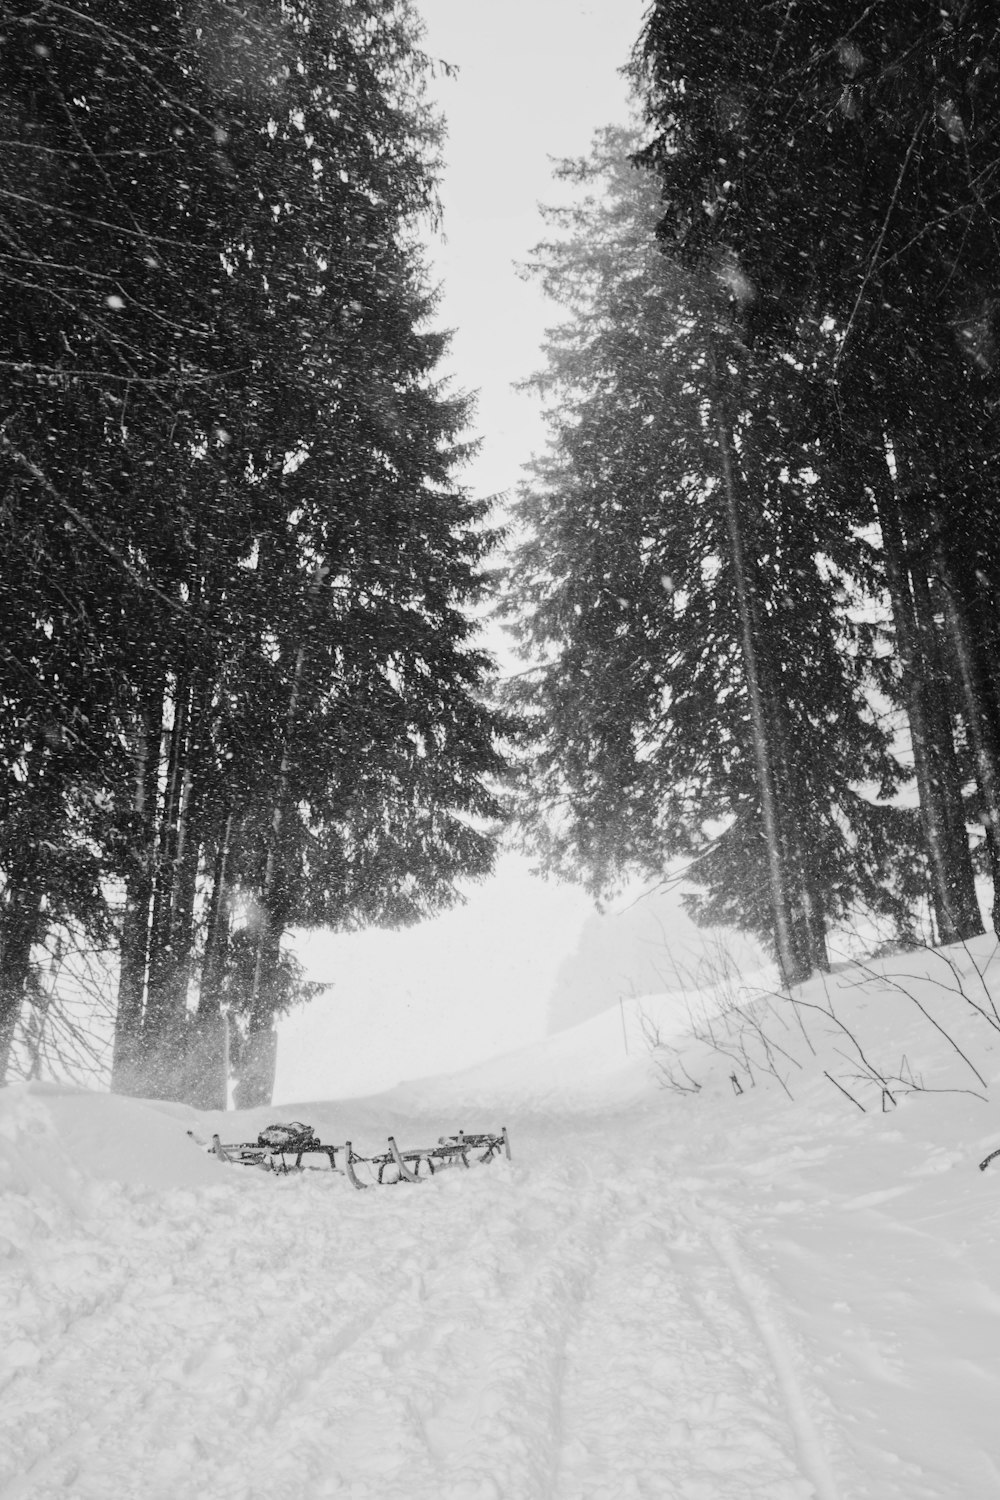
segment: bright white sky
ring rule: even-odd
[[[420,0],[427,27],[425,50],[461,69],[457,80],[440,79],[437,94],[448,125],[446,178],[443,184],[444,242],[434,247],[434,262],[443,286],[442,322],[454,330],[452,356],[458,387],[479,392],[477,427],[484,446],[468,477],[479,493],[493,494],[514,489],[522,463],[542,445],[542,430],[534,397],[513,393],[511,386],[538,369],[543,328],[560,316],[515,270],[545,233],[537,208],[561,194],[552,179],[552,160],[587,155],[594,131],[609,123],[624,123],[628,115],[626,84],[619,72],[639,34],[645,5],[632,0]]]
[[[509,492],[543,437],[535,400],[510,388],[538,367],[544,327],[559,316],[514,270],[544,233],[537,206],[556,197],[551,176],[552,158],[586,155],[595,129],[627,119],[626,86],[618,72],[639,33],[644,6],[635,0],[422,0],[427,52],[459,67],[457,79],[440,78],[436,91],[449,125],[443,188],[444,240],[431,248],[442,289],[441,324],[455,330],[450,363],[458,389],[480,392],[475,426],[483,448],[464,478],[479,495]],[[313,977],[332,983],[332,990],[282,1023],[276,1096],[278,1102],[370,1092],[407,1078],[450,1070],[537,1039],[548,1030],[550,1004],[558,1025],[611,1004],[621,995],[662,987],[656,975],[695,951],[694,931],[672,900],[637,920],[634,910],[598,919],[582,892],[533,879],[524,860],[507,856],[496,879],[470,893],[468,905],[408,933],[313,934],[300,949]]]

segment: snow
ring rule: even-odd
[[[1000,1142],[996,1097],[1000,1050],[988,993],[999,968],[992,939],[961,951],[908,954],[806,986],[801,1026],[785,1000],[757,1007],[780,1082],[729,996],[647,997],[459,1075],[410,1081],[383,1095],[225,1116],[42,1085],[11,1087],[0,1098],[0,1500],[327,1500],[869,1500],[993,1500],[1000,1491],[1000,1163],[977,1166]],[[360,1193],[328,1168],[280,1176],[220,1163],[187,1135],[247,1139],[276,1118],[308,1120],[324,1140],[374,1152],[392,1131],[403,1144],[427,1144],[446,1131],[509,1128],[514,1160]],[[662,1087],[676,1054],[642,1049],[642,1017],[677,1047],[697,1092]],[[849,1032],[892,1090],[895,1106],[865,1071]],[[684,1037],[691,1005],[702,1039]]]

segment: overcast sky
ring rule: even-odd
[[[552,159],[586,155],[595,129],[627,120],[626,85],[619,72],[638,34],[645,6],[633,0],[429,0],[422,0],[427,52],[458,67],[456,79],[439,78],[436,93],[448,123],[447,168],[443,185],[444,239],[432,247],[434,264],[443,285],[442,322],[455,330],[451,361],[460,388],[480,391],[476,425],[484,446],[469,477],[480,494],[513,489],[521,466],[542,441],[534,398],[513,393],[511,386],[538,368],[540,340],[554,310],[514,270],[545,232],[537,208],[559,194],[552,180]]]

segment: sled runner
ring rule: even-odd
[[[508,1160],[511,1156],[508,1132],[505,1125],[498,1134],[483,1133],[471,1134],[460,1131],[456,1135],[441,1137],[433,1147],[401,1150],[392,1136],[388,1137],[388,1151],[365,1158],[354,1152],[350,1140],[344,1147],[344,1171],[355,1188],[364,1189],[372,1184],[361,1181],[354,1168],[363,1164],[375,1177],[376,1183],[418,1182],[421,1165],[426,1165],[428,1173],[432,1175],[443,1169],[460,1165],[468,1168],[474,1163],[488,1162],[502,1151]],[[387,1179],[385,1174],[388,1169],[396,1174]]]

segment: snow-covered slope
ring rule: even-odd
[[[637,1500],[996,1500],[1000,1483],[1000,1159],[981,1173],[976,1164],[1000,1143],[1000,1034],[989,996],[993,943],[964,952],[914,955],[807,987],[797,1013],[780,1000],[747,1011],[716,995],[698,1042],[678,1038],[678,1001],[649,999],[458,1077],[414,1081],[384,1096],[224,1117],[42,1086],[9,1088],[0,1098],[0,1500]],[[515,1160],[360,1194],[328,1170],[275,1177],[207,1157],[185,1132],[247,1139],[273,1117],[307,1119],[325,1140],[375,1150],[393,1130],[403,1143],[424,1144],[446,1130],[509,1126]],[[648,1057],[638,1045],[641,1019],[680,1048]]]

